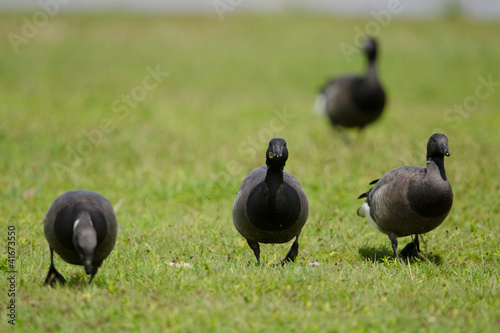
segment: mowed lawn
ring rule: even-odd
[[[383,117],[360,134],[349,130],[346,138],[332,130],[327,120],[311,112],[316,92],[330,75],[364,72],[365,60],[359,52],[345,57],[340,46],[355,46],[357,35],[371,21],[302,14],[252,16],[227,14],[223,22],[216,16],[138,16],[127,14],[57,15],[13,48],[8,36],[21,36],[32,14],[3,14],[0,18],[0,205],[3,274],[1,332],[10,327],[7,306],[15,299],[16,329],[21,332],[105,332],[120,331],[143,332],[498,332],[500,325],[500,179],[500,46],[499,23],[481,23],[452,18],[427,21],[394,20],[377,30],[380,47],[379,73],[390,100]],[[399,165],[425,165],[426,140],[436,131],[448,135],[451,155],[444,163],[455,195],[454,205],[443,225],[423,237],[422,249],[431,262],[415,261],[409,265],[395,262],[388,238],[355,214],[362,201],[356,198],[370,187],[368,183]],[[295,264],[277,268],[274,264],[284,257],[290,245],[261,245],[263,266],[256,267],[254,255],[232,224],[232,204],[244,175],[264,163],[266,146],[272,137],[286,138],[290,155],[285,169],[298,177],[310,200],[310,215],[300,240],[299,255]],[[54,199],[64,191],[83,188],[101,193],[114,204],[120,229],[115,247],[89,286],[82,266],[70,266],[56,256],[55,264],[69,284],[53,288],[42,286],[50,263],[49,248],[43,234],[43,217]],[[7,242],[9,227],[15,230],[15,297],[9,297]],[[400,238],[400,251],[411,238]]]

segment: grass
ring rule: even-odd
[[[22,332],[138,331],[207,332],[360,332],[385,331],[432,332],[497,332],[500,324],[499,166],[500,162],[500,92],[497,85],[479,104],[459,113],[447,110],[473,100],[480,77],[500,81],[498,66],[498,23],[480,23],[460,20],[420,21],[394,20],[381,30],[380,74],[391,99],[383,118],[360,135],[349,133],[351,144],[345,144],[324,118],[312,116],[311,109],[317,89],[330,75],[362,71],[365,59],[355,54],[348,63],[338,48],[341,42],[353,44],[355,26],[363,29],[366,21],[311,15],[228,16],[223,22],[213,16],[57,15],[15,53],[6,37],[0,40],[0,172],[2,239],[7,243],[7,225],[16,227],[16,329]],[[368,183],[396,166],[425,164],[425,141],[437,130],[448,135],[451,154],[445,164],[456,197],[451,213],[440,227],[424,236],[423,251],[433,260],[405,265],[394,262],[388,238],[355,215],[361,201],[355,198],[368,188]],[[287,139],[290,155],[286,168],[300,180],[310,200],[310,218],[303,231],[296,264],[283,267],[247,265],[256,258],[232,225],[231,206],[244,175],[263,163],[268,139],[275,136]],[[116,246],[89,287],[82,267],[70,266],[57,257],[56,266],[69,282],[66,287],[49,288],[42,286],[49,264],[49,253],[41,223],[52,201],[63,192],[79,188],[97,191],[114,203],[120,228]],[[0,34],[21,33],[23,14],[1,15]],[[262,262],[276,263],[287,253],[289,245],[262,245]],[[145,77],[157,66],[165,75],[154,89],[143,90]],[[6,307],[9,300],[5,283],[1,326],[7,328]],[[7,252],[2,251],[2,271],[8,271]],[[129,105],[120,100],[131,93],[136,96]],[[182,262],[192,267],[170,266]],[[399,240],[401,248],[410,238]]]

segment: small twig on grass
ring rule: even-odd
[[[413,281],[413,274],[412,274],[410,262],[409,257],[405,258],[407,259],[407,265],[409,269],[409,274],[412,281]]]

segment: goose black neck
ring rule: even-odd
[[[368,82],[373,82],[378,81],[376,65],[375,66],[375,61],[370,61],[372,62],[369,62],[366,70],[365,81]]]
[[[273,172],[278,173],[282,173],[285,165],[285,161],[281,160],[275,160],[267,158],[266,163],[268,170],[268,174],[270,171]]]
[[[265,180],[267,187],[268,192],[267,203],[267,210],[271,212],[275,210],[276,206],[276,203],[278,195],[277,194],[280,187],[284,184],[283,173],[282,171],[271,169],[273,168],[268,168]]]
[[[82,210],[78,213],[77,217],[78,219],[89,220],[91,219],[90,213],[86,210]]]
[[[445,172],[444,161],[444,156],[440,156],[438,157],[428,157],[427,160],[428,168],[432,168],[434,167],[438,169],[441,177],[445,182],[447,179],[447,177]]]
[[[266,176],[265,181],[269,188],[271,188],[277,185],[283,184],[284,181],[283,176],[283,167],[279,168],[275,168],[268,166],[267,172]]]
[[[371,64],[376,62],[377,55],[377,51],[376,50],[372,50],[365,55],[367,55],[368,63]]]

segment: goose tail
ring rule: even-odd
[[[320,92],[316,97],[315,102],[313,107],[313,111],[316,115],[320,116],[326,114],[327,114],[326,105],[326,97],[323,92]]]
[[[357,215],[361,217],[365,217],[365,213],[363,209],[363,206],[362,206],[360,207],[359,207],[357,211]]]

